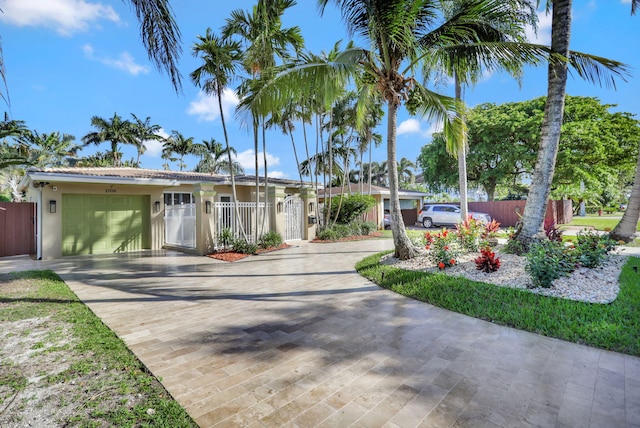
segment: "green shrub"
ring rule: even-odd
[[[224,228],[221,233],[219,237],[219,244],[224,248],[226,248],[232,245],[234,238],[233,233],[230,228]]]
[[[335,220],[337,224],[348,224],[352,222],[375,206],[376,202],[373,196],[358,194],[353,194],[351,195],[343,195],[341,204],[340,201],[340,196],[333,197],[331,201],[331,213],[330,218]]]
[[[242,239],[234,239],[233,244],[233,251],[244,254],[255,254],[259,248],[256,244],[250,243]]]
[[[574,245],[575,259],[580,265],[589,268],[594,268],[601,265],[616,245],[615,241],[611,240],[608,235],[601,235],[593,231],[586,229],[577,233],[576,241]]]
[[[283,240],[281,235],[274,231],[270,231],[262,236],[259,241],[258,246],[263,249],[275,247],[278,247],[283,244]]]
[[[336,231],[331,228],[327,228],[322,230],[317,233],[317,237],[320,241],[321,240],[331,241],[339,239],[339,237],[336,232]]]
[[[339,238],[343,238],[354,235],[353,228],[348,224],[334,224],[333,228]]]
[[[360,228],[362,232],[362,235],[369,235],[378,229],[375,223],[371,222],[359,222]]]
[[[533,243],[530,247],[529,251],[525,255],[527,262],[525,269],[531,276],[535,287],[543,287],[547,288],[551,287],[554,280],[560,277],[569,275],[575,269],[575,264],[563,243],[544,239],[542,242]]]

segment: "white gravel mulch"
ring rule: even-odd
[[[398,260],[391,254],[382,257],[381,263],[392,265],[402,269],[432,272],[439,272],[454,276],[460,276],[476,281],[493,284],[498,286],[522,289],[538,294],[579,301],[604,304],[610,303],[616,299],[619,292],[619,275],[627,257],[614,254],[610,255],[603,265],[594,269],[578,268],[569,276],[556,279],[551,288],[528,288],[533,286],[532,280],[529,274],[525,271],[526,259],[520,256],[500,252],[499,248],[494,250],[502,265],[496,272],[488,273],[477,270],[474,261],[480,253],[467,254],[459,258],[457,264],[442,270],[433,265],[424,255],[405,261]]]

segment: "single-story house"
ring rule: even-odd
[[[285,241],[315,238],[316,189],[312,184],[289,180],[270,178],[266,186],[263,178],[259,179],[259,206],[255,201],[256,188],[254,176],[236,176],[237,202],[234,209],[230,176],[201,173],[152,170],[132,168],[38,168],[30,167],[21,183],[22,190],[26,192],[27,202],[36,202],[36,246],[38,259],[53,259],[65,256],[85,254],[101,254],[149,249],[173,248],[202,255],[210,253],[220,246],[222,237],[246,235],[250,242],[268,231],[278,231]]]
[[[324,204],[325,198],[338,196],[342,193],[347,194],[353,194],[358,193],[373,196],[376,200],[376,205],[367,215],[367,221],[371,221],[377,224],[380,229],[384,228],[383,222],[385,210],[389,210],[390,192],[390,188],[362,183],[352,183],[348,186],[342,187],[331,187],[326,189],[326,193],[323,189],[318,190],[319,203]],[[423,192],[408,190],[399,190],[400,206],[404,223],[407,226],[413,226],[417,220],[418,212],[422,206],[423,199],[431,195]]]

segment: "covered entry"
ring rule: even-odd
[[[62,256],[88,254],[103,254],[133,251],[151,248],[150,241],[150,203],[149,196],[139,195],[98,195],[62,194]]]

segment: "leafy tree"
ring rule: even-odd
[[[617,185],[611,177],[629,177],[635,163],[631,153],[635,153],[640,139],[637,123],[629,113],[609,112],[613,105],[604,105],[596,98],[567,96],[553,188],[562,186],[564,195],[570,186],[577,192],[581,180],[598,193],[615,192],[610,186]],[[469,150],[467,157],[469,181],[483,188],[491,201],[499,186],[519,194],[523,179],[533,173],[543,117],[545,96],[529,101],[498,105],[482,104],[470,110],[467,115]],[[441,135],[435,134],[432,142],[422,148],[418,161],[427,183],[436,190],[454,188],[457,178],[454,161],[447,158],[445,143]]]

